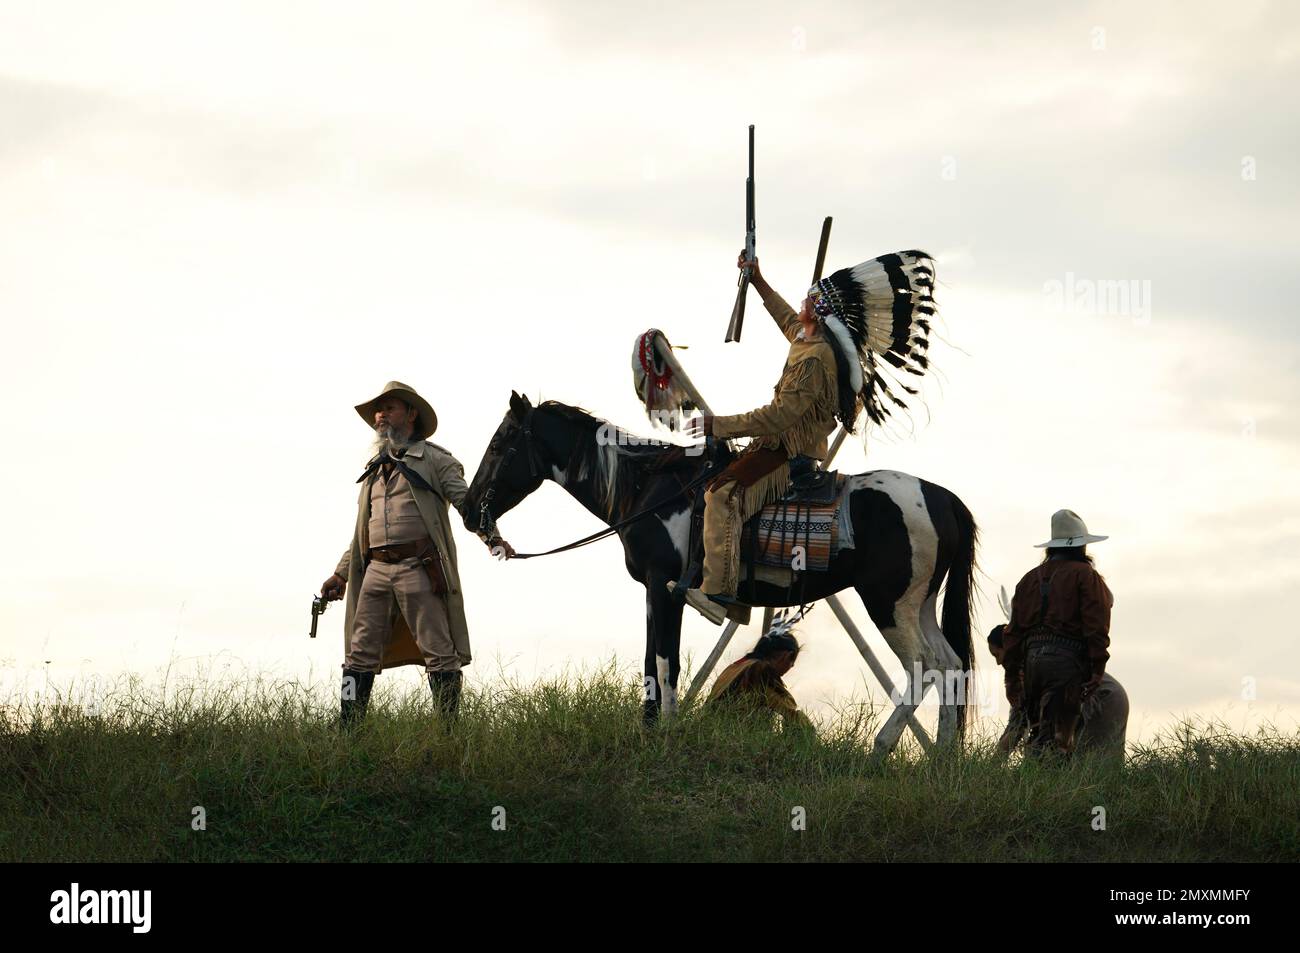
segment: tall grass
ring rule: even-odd
[[[926,757],[907,745],[885,761],[870,756],[876,713],[861,705],[844,709],[815,736],[777,731],[761,719],[696,708],[653,730],[641,727],[637,685],[612,667],[525,687],[505,682],[465,693],[461,721],[451,733],[438,726],[426,693],[377,694],[362,728],[342,735],[325,687],[265,681],[237,689],[198,683],[161,693],[129,680],[88,704],[70,695],[37,701],[12,700],[0,709],[0,860],[88,861],[383,860],[1058,860],[1294,860],[1300,857],[1300,740],[1271,728],[1243,737],[1212,723],[1185,723],[1147,747],[1131,748],[1126,763],[1082,758],[1070,764],[998,762],[989,739],[971,743],[963,754]],[[206,829],[194,829],[200,807]]]

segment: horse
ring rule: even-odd
[[[527,398],[512,391],[509,408],[490,441],[469,488],[461,513],[472,532],[491,526],[550,478],[587,510],[618,531],[628,573],[646,588],[646,624],[644,720],[648,725],[677,712],[682,605],[666,584],[680,578],[688,562],[693,484],[698,484],[708,465],[701,448],[668,445],[624,431],[580,408],[549,399],[534,407]],[[835,553],[826,572],[804,572],[795,603],[788,588],[760,581],[742,582],[737,598],[752,606],[783,606],[812,602],[851,587],[858,593],[870,617],[906,670],[902,699],[875,739],[874,748],[884,754],[892,750],[931,681],[940,691],[939,746],[962,741],[970,703],[961,693],[973,683],[971,604],[978,531],[970,511],[955,494],[945,488],[899,471],[877,470],[849,476],[848,500],[856,547]],[[941,626],[937,614],[938,595],[946,577]]]

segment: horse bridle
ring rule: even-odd
[[[498,461],[480,504],[479,534],[486,533],[490,527],[495,527],[490,512],[490,506],[495,494],[497,481],[518,450],[518,441],[516,437]],[[527,455],[530,479],[539,475],[538,459],[532,441],[532,432],[531,428],[533,409],[530,407],[521,421],[520,426]]]

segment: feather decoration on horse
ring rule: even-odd
[[[808,291],[815,311],[827,328],[839,371],[839,420],[853,433],[860,398],[869,420],[880,425],[897,409],[906,412],[910,409],[906,399],[895,393],[895,387],[914,397],[919,391],[898,376],[899,372],[921,377],[929,366],[927,353],[933,318],[937,311],[933,295],[935,272],[933,257],[923,251],[909,250],[883,255],[850,268],[841,269],[815,283]]]

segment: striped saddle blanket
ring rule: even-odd
[[[834,499],[828,502],[810,503],[797,500],[781,500],[766,506],[743,526],[740,552],[743,561],[798,571],[827,571],[837,538],[838,500]]]

